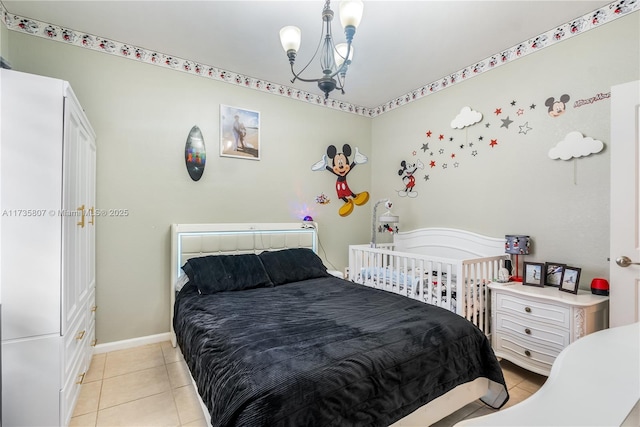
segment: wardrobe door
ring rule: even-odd
[[[60,333],[61,222],[60,205],[62,190],[62,152],[63,116],[62,85],[58,80],[2,69],[1,123],[1,134],[2,152],[0,170],[1,175],[2,245],[1,274],[2,290],[2,341]]]

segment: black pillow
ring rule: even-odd
[[[296,248],[274,251],[266,251],[258,254],[273,284],[278,285],[315,278],[326,277],[332,276],[327,271],[321,260],[312,250],[305,248]]]
[[[211,294],[224,291],[233,291],[263,287],[269,287],[273,285],[258,256],[254,254],[241,254],[239,255],[214,255],[189,259],[182,268],[191,283],[195,284],[201,294]]]

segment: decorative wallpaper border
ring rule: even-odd
[[[433,82],[432,82],[374,108],[360,106],[310,93],[290,87],[247,76],[190,60],[103,38],[99,36],[81,32],[9,13],[0,1],[0,8],[3,22],[8,29],[48,39],[145,63],[245,87],[363,116],[374,117],[417,100],[500,66],[612,21],[627,14],[640,10],[640,0],[617,0],[601,8],[546,32]]]

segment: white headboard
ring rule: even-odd
[[[405,232],[400,232],[394,235],[394,250],[404,252],[440,257],[458,259],[462,260],[472,258],[505,255],[505,238],[495,238],[482,235],[463,230],[444,228],[424,228]]]
[[[173,308],[175,300],[175,284],[178,278],[183,274],[181,267],[190,258],[212,255],[221,255],[251,253],[259,253],[265,250],[276,250],[288,248],[308,248],[317,253],[317,224],[308,222],[299,222],[295,223],[254,223],[208,224],[171,224],[171,249],[170,262],[171,266],[170,283],[170,329],[172,342],[175,347],[175,336],[173,328]]]

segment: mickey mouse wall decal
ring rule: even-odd
[[[366,190],[358,194],[354,193],[349,187],[346,180],[347,176],[356,165],[366,163],[369,159],[364,155],[355,146],[355,154],[351,165],[348,158],[353,153],[350,144],[344,144],[342,148],[342,152],[338,152],[336,147],[333,145],[328,146],[326,151],[321,160],[315,163],[312,167],[313,172],[325,169],[337,176],[336,185],[337,196],[346,203],[339,208],[339,215],[343,217],[347,216],[354,210],[354,204],[359,206],[365,204],[369,199],[369,194]],[[328,158],[332,159],[332,166],[328,165]]]
[[[568,94],[564,94],[559,98],[561,99],[556,101],[554,97],[549,97],[545,102],[545,104],[548,108],[548,114],[552,117],[557,117],[561,115],[565,112],[566,106],[565,104],[570,100],[570,96]]]
[[[418,169],[424,169],[424,165],[419,159],[414,163],[410,163],[404,160],[400,164],[400,168],[398,171],[398,175],[401,176],[402,181],[405,186],[404,190],[398,190],[398,196],[403,197],[407,196],[411,198],[417,197],[418,193],[414,189],[416,182],[414,175]]]

